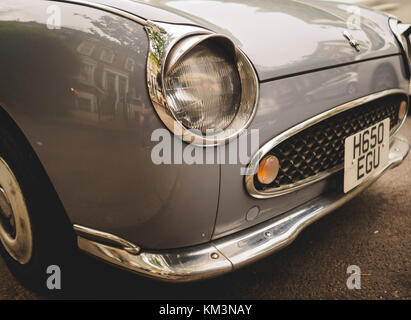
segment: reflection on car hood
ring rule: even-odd
[[[131,10],[131,3],[137,7],[150,6],[151,10],[146,8],[142,11],[134,12],[144,18],[157,21],[194,24],[228,36],[243,50],[253,63],[258,73],[260,80],[265,80],[336,65],[398,53],[398,48],[394,38],[388,26],[388,16],[365,8],[345,4],[319,1],[283,0],[239,0],[235,1],[215,0],[174,0],[164,1],[154,0],[138,1],[132,0],[126,9]],[[353,38],[359,42],[361,52],[357,52],[343,35],[344,30],[349,31]],[[116,1],[117,6],[127,1]],[[109,0],[94,0],[98,2],[106,2]]]

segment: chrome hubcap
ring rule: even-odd
[[[12,258],[21,264],[26,264],[31,260],[33,245],[31,225],[28,212],[21,189],[13,173],[5,161],[0,156],[0,240],[6,250]]]
[[[0,186],[0,223],[4,229],[8,232],[11,238],[15,238],[16,232],[14,215],[9,201],[5,192],[1,185]]]

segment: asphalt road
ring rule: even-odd
[[[215,279],[189,284],[167,284],[147,279],[116,269],[87,257],[82,257],[78,262],[79,270],[78,275],[74,280],[70,280],[70,290],[63,290],[68,286],[62,273],[63,298],[152,298],[177,299],[181,298],[194,299],[200,298],[217,299],[223,298],[230,299],[411,299],[411,156],[400,167],[393,169],[362,194],[338,210],[330,214],[303,231],[292,245],[262,260],[236,272]],[[0,257],[0,299],[40,299],[49,297],[39,295],[24,288],[14,278]],[[349,265],[359,265],[362,274],[360,290],[349,290],[346,285],[347,275],[346,270]],[[410,117],[400,133],[411,141],[411,119]]]

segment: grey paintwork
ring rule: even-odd
[[[184,165],[158,166],[153,164],[150,157],[152,144],[150,140],[152,130],[164,127],[152,108],[146,89],[145,72],[147,45],[147,37],[143,27],[136,23],[105,12],[70,4],[61,4],[62,30],[48,30],[46,26],[48,1],[1,1],[0,27],[17,29],[14,40],[6,35],[7,30],[0,29],[1,46],[2,50],[8,49],[9,54],[3,51],[2,67],[3,82],[8,82],[0,90],[2,104],[23,131],[41,160],[72,222],[115,234],[147,248],[161,248],[185,246],[206,241],[211,238],[216,215],[219,185],[219,165],[201,167]],[[113,63],[101,61],[103,49],[112,50],[115,56]],[[125,67],[126,57],[135,59],[134,71],[128,71]],[[123,97],[126,92],[130,110],[124,110]],[[87,73],[86,65],[94,69],[94,77]],[[21,32],[29,34],[33,40],[27,40]],[[109,76],[115,74],[115,80],[107,80]],[[5,74],[16,77],[7,80]],[[92,52],[88,53],[89,45],[93,47]],[[129,89],[120,89],[123,84]],[[12,52],[21,48],[25,51]],[[114,25],[118,30],[109,28]]]
[[[4,26],[17,30],[21,37],[10,43],[2,42],[2,53],[8,58],[2,60],[1,67],[16,77],[8,80],[6,87],[0,88],[0,103],[22,129],[45,168],[72,222],[120,236],[144,248],[163,249],[195,245],[250,226],[291,209],[332,187],[332,181],[324,181],[291,195],[269,200],[256,200],[246,195],[239,165],[185,165],[155,166],[150,159],[151,147],[150,134],[155,128],[165,128],[152,108],[147,92],[145,77],[147,38],[142,25],[107,12],[76,4],[60,3],[62,15],[62,30],[47,30],[47,7],[55,1],[3,0],[0,6],[0,35]],[[261,144],[288,128],[321,112],[355,98],[388,88],[409,88],[404,76],[398,47],[388,29],[387,17],[365,10],[364,31],[354,32],[362,44],[362,53],[358,54],[341,35],[347,14],[342,5],[329,7],[329,12],[301,3],[281,1],[272,2],[264,1],[244,2],[214,1],[208,2],[210,10],[197,10],[197,1],[167,1],[146,2],[97,0],[148,19],[172,23],[194,24],[228,35],[251,59],[261,80],[283,76],[287,78],[260,84],[261,95],[256,116],[250,128],[259,128]],[[310,99],[310,93],[321,85],[331,86],[336,77],[346,89],[354,77],[340,78],[345,71],[357,74],[358,84],[353,92]],[[289,77],[293,73],[387,55],[391,56],[313,73]],[[245,221],[246,212],[253,206],[259,206],[263,213],[251,221]],[[35,35],[44,45],[35,47],[21,32]],[[25,52],[9,52],[16,42]],[[134,68],[127,70],[127,58],[134,59]],[[311,46],[300,45],[306,36]]]
[[[352,15],[352,5],[336,3],[325,3],[317,1],[277,0],[273,1],[261,0],[250,1],[244,0],[231,1],[219,0],[205,1],[179,0],[165,1],[140,1],[139,5],[153,6],[161,12],[167,10],[182,17],[180,23],[191,23],[228,36],[245,52],[253,63],[258,73],[260,80],[275,78],[305,71],[354,61],[358,61],[384,55],[399,53],[395,38],[389,28],[387,17],[365,8],[361,9],[360,28],[349,30],[360,44],[361,52],[357,53],[354,49],[347,45],[347,41],[343,36],[343,31],[348,29],[348,21]],[[156,17],[156,11],[151,14],[147,13],[145,18],[156,21],[176,22],[175,18],[170,17],[169,21]],[[98,3],[104,3],[119,7],[124,3],[107,0],[97,0]],[[132,6],[127,9],[133,10]]]

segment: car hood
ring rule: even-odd
[[[139,1],[132,0],[111,2],[111,6],[122,5],[128,8],[123,8],[147,19],[156,21],[197,25],[228,36],[241,48],[254,64],[260,80],[267,80],[333,66],[395,54],[399,52],[395,39],[388,25],[388,16],[365,8],[340,3],[319,1],[274,0],[239,0],[235,1],[213,0],[171,0],[167,1],[151,0]],[[349,31],[352,37],[360,43],[360,52],[357,52],[343,35],[343,31]],[[94,0],[98,2],[106,2],[109,0]]]

